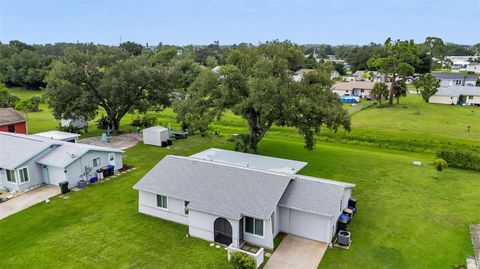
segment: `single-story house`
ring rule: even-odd
[[[73,133],[55,130],[51,130],[53,131],[48,131],[39,133],[35,133],[34,136],[50,139],[54,140],[58,140],[68,142],[76,143],[78,139],[80,136],[80,134]]]
[[[340,76],[340,73],[339,72],[335,70],[335,71],[330,72],[330,77],[332,80]]]
[[[374,82],[366,81],[349,81],[347,82],[338,82],[333,85],[332,90],[335,93],[340,97],[345,96],[354,96],[364,98],[370,98],[371,94],[371,91],[375,83]]]
[[[441,73],[435,73],[431,74],[440,82],[440,87],[459,86],[475,86],[477,81],[478,77],[474,75],[457,74]]]
[[[72,119],[61,119],[61,123],[60,123],[62,127],[66,127],[83,128],[87,127],[88,123],[84,118],[83,116],[80,117]]]
[[[164,158],[139,181],[135,184],[134,189],[139,191],[139,212],[189,226],[189,236],[230,245],[237,248],[244,242],[271,249],[274,245],[273,241],[279,231],[331,244],[336,231],[337,220],[348,203],[355,185],[351,184],[295,174],[308,163],[290,160],[217,149],[212,148],[189,157],[185,157],[169,155]]]
[[[361,70],[357,70],[357,71],[352,74],[352,75],[355,79],[356,80],[362,81],[366,79],[363,76],[365,75],[365,71]]]
[[[471,72],[478,74],[480,74],[480,63],[469,63],[467,66],[466,71]]]
[[[76,143],[71,143],[38,136],[0,132],[0,187],[12,191],[21,191],[26,190],[41,184],[57,184],[62,181],[68,181],[70,188],[75,187],[80,180],[88,180],[96,175],[96,170],[109,165],[114,165],[115,171],[123,167],[122,157],[123,151],[108,148]]]
[[[18,112],[12,108],[0,108],[0,132],[8,132],[13,133],[26,134],[28,133],[27,124],[27,119],[22,115]]]
[[[453,86],[449,87],[440,87],[434,95],[429,98],[429,103],[444,104],[453,104],[480,105],[480,87],[470,86]]]
[[[292,79],[297,82],[301,81],[306,73],[313,71],[313,69],[299,69],[301,70],[296,71],[293,76]]]

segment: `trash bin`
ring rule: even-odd
[[[80,180],[77,185],[79,189],[80,188],[81,189],[86,187],[87,186],[87,182],[84,180]]]
[[[94,183],[98,181],[98,178],[97,177],[93,177],[89,179],[90,183]]]
[[[169,146],[173,144],[173,143],[172,139],[168,139],[167,141],[167,145],[169,145]]]
[[[109,165],[105,166],[108,168],[108,175],[111,176],[114,174],[114,165]]]
[[[61,193],[64,194],[68,193],[70,191],[68,187],[68,181],[63,181],[59,183],[59,185],[61,189]]]
[[[97,169],[96,172],[96,177],[99,179],[97,180],[102,180],[103,178],[103,173],[102,169]]]
[[[168,146],[168,142],[166,141],[162,141],[161,143],[161,147],[167,147]]]
[[[104,179],[105,178],[109,176],[109,169],[107,167],[103,167],[101,168]]]

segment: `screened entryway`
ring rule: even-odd
[[[229,245],[232,243],[232,227],[228,220],[227,220],[223,218],[217,218],[214,223],[214,241],[222,244]]]

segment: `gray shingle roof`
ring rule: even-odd
[[[15,168],[19,165],[32,158],[52,146],[55,147],[37,160],[40,164],[64,168],[89,151],[95,151],[116,152],[120,153],[124,151],[96,146],[77,143],[73,143],[56,140],[33,135],[16,134],[3,132],[0,132],[0,168],[8,169],[10,170]],[[72,152],[74,157],[72,159]]]
[[[244,167],[275,172],[279,172],[289,174],[295,174],[307,165],[307,163],[299,161],[265,156],[255,154],[251,154],[234,151],[218,149],[216,148],[211,148],[206,150],[190,156],[190,157],[198,159],[223,163]]]
[[[14,123],[25,122],[26,120],[26,118],[24,117],[18,112],[12,108],[0,108],[0,125],[12,124]]]
[[[334,216],[340,209],[340,202],[344,193],[345,188],[352,188],[356,185],[350,184],[299,175],[295,179],[291,181],[280,201],[280,205],[291,208],[304,210],[304,211],[320,213],[325,215]]]
[[[480,96],[480,87],[468,86],[452,86],[448,87],[440,87],[434,96],[442,96],[453,97],[451,96],[457,97],[461,95],[470,96]]]
[[[268,219],[278,204],[289,207],[327,215],[332,215],[339,207],[340,200],[346,188],[355,186],[351,184],[326,180],[311,177],[253,169],[241,166],[197,159],[189,157],[181,157],[168,155],[162,160],[139,181],[133,188],[137,190],[169,196],[183,200],[190,201],[189,208],[194,209],[229,218],[238,219],[243,215],[247,215],[264,219]]]
[[[457,80],[477,80],[477,77],[474,75],[457,74],[445,73],[433,73],[432,75],[437,79]]]
[[[53,144],[44,142],[38,139],[29,138],[28,136],[8,133],[0,132],[0,168],[11,170],[15,169],[15,168],[31,158],[36,155],[50,147]]]
[[[173,156],[169,155],[164,158],[135,185],[134,189],[168,196],[189,201],[189,208],[210,213],[229,218],[239,219],[243,214],[268,220],[278,203],[292,177],[286,175],[239,167],[186,157]]]

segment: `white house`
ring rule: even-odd
[[[299,69],[301,70],[296,71],[293,76],[292,79],[297,82],[301,81],[306,73],[313,71],[313,69]]]
[[[440,87],[434,95],[429,98],[429,103],[442,104],[449,104],[476,105],[480,105],[480,87],[468,86],[451,86],[449,87]]]
[[[336,82],[332,88],[332,91],[341,97],[344,96],[354,96],[362,98],[367,98],[368,100],[371,96],[371,91],[375,83],[374,82],[366,81],[350,81],[346,82]],[[387,83],[388,86],[391,83]]]
[[[480,63],[469,63],[467,66],[466,71],[471,72],[478,74],[480,74]]]
[[[48,131],[39,133],[35,133],[34,136],[50,139],[76,143],[78,139],[80,136],[80,134],[73,133],[55,130],[51,130],[53,131]]]
[[[123,151],[107,148],[76,143],[71,143],[33,135],[13,134],[12,133],[0,132],[0,187],[12,191],[22,191],[41,184],[57,184],[62,181],[68,181],[70,188],[75,187],[80,180],[88,180],[96,175],[96,170],[109,165],[113,165],[116,170],[123,167],[122,157]]]
[[[273,241],[276,235],[280,232],[296,235],[327,243],[331,243],[336,231],[337,220],[348,204],[354,184],[345,183],[295,174],[308,163],[216,149],[210,149],[188,157],[184,157],[168,155],[144,176],[133,188],[139,191],[139,212],[189,226],[189,236],[217,242],[237,248],[244,242],[271,249],[274,245]]]
[[[434,73],[432,74],[440,83],[440,87],[459,86],[475,86],[478,78],[474,75],[455,74],[441,73]]]

